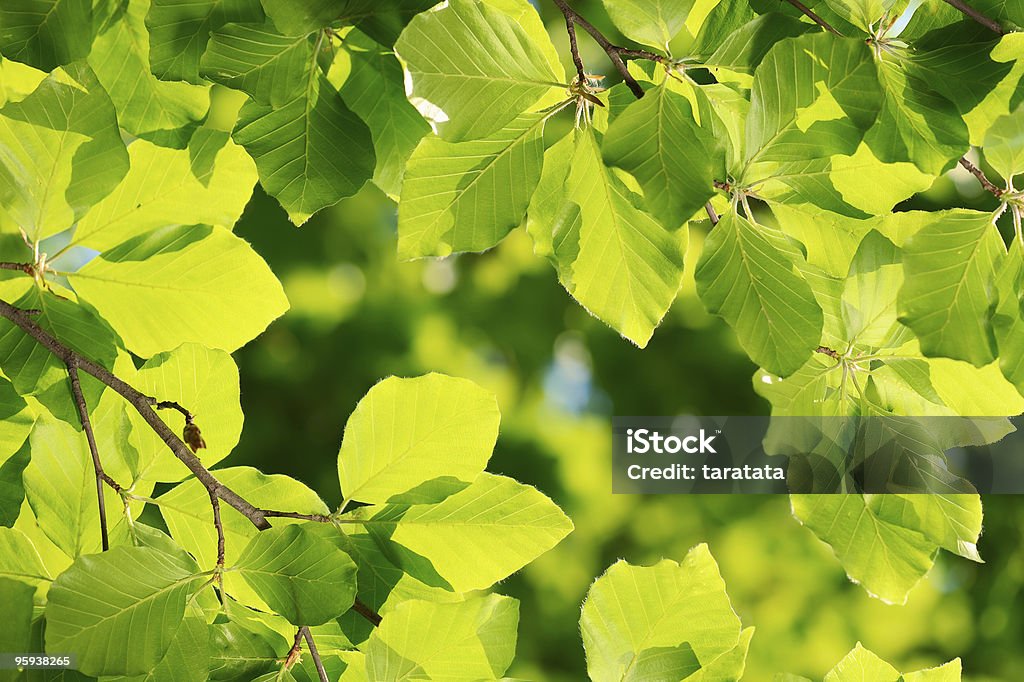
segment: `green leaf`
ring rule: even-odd
[[[0,463],[5,462],[21,449],[31,430],[36,419],[36,414],[19,394],[15,387],[6,378],[0,377]]]
[[[751,223],[733,212],[723,217],[708,235],[696,271],[697,291],[708,310],[723,317],[735,330],[744,349],[754,362],[775,374],[785,376],[796,371],[820,343],[823,324],[823,313],[801,271],[803,255],[783,234],[774,229]]]
[[[52,542],[72,558],[91,552],[99,551],[101,535],[97,509],[97,485],[91,454],[84,434],[65,423],[44,415],[37,421],[30,438],[32,458],[24,473],[25,492],[39,525]],[[131,468],[136,453],[127,442],[126,423],[105,418],[100,422],[97,410],[94,428],[105,471],[115,480],[128,487],[134,480]],[[112,532],[124,530],[123,502],[116,492],[104,485],[103,491],[108,517],[108,527]],[[142,490],[136,490],[137,494],[147,494]]]
[[[186,600],[199,579],[166,555],[152,549],[141,547],[117,547],[101,554],[82,556],[56,580],[50,590],[46,612],[46,647],[48,651],[60,651],[76,654],[78,670],[89,675],[128,675],[148,673],[170,647],[184,615]]]
[[[908,240],[904,248],[905,282],[899,296],[900,321],[910,327],[920,339],[923,354],[930,356],[943,356],[966,361],[980,367],[995,359],[996,345],[990,317],[995,304],[994,273],[1006,250],[989,213],[950,211],[930,214],[930,222]]]
[[[873,31],[873,25],[880,20],[888,9],[897,4],[896,0],[826,0],[825,4],[844,19],[870,35]]]
[[[31,651],[30,644],[31,625],[33,618],[33,597],[35,590],[31,586],[21,582],[0,577],[0,603],[4,604],[4,626],[0,631],[0,650],[7,652],[24,652]]]
[[[6,57],[29,65],[44,71],[49,71],[82,58],[89,54],[93,36],[94,12],[92,0],[8,0],[0,10],[0,52]]]
[[[189,479],[158,498],[159,509],[172,536],[181,546],[195,557],[200,569],[209,570],[215,567],[217,559],[217,536],[207,491],[197,480]],[[326,514],[330,511],[316,493],[300,482],[283,475],[266,475],[248,467],[234,467],[214,471],[219,480],[258,508],[294,511],[302,513]],[[226,504],[221,504],[221,514],[225,537],[225,565],[234,565],[251,538],[259,532],[248,519]],[[236,572],[228,571],[223,575],[225,591],[243,603],[265,611],[269,608]],[[285,519],[275,520],[275,527],[291,523]]]
[[[152,72],[161,80],[184,81],[195,84],[203,84],[200,72],[200,62],[212,33],[228,23],[261,23],[265,16],[258,0],[151,0],[151,6],[145,22],[150,34],[150,61]]]
[[[278,107],[286,105],[298,96],[306,86],[306,75],[313,55],[313,45],[305,34],[295,37],[289,37],[279,34],[272,24],[238,24],[230,23],[212,33],[200,67],[203,76],[217,83],[246,92],[258,103]]]
[[[358,10],[371,4],[365,0],[304,0],[298,3],[291,0],[261,0],[264,9],[269,17],[282,33],[288,36],[306,36],[341,19],[354,9]]]
[[[573,528],[572,523],[550,499],[535,489],[509,478],[483,473],[470,486],[439,503],[406,506],[368,507],[353,512],[353,517],[366,525],[372,536],[382,543],[396,543],[412,553],[390,551],[406,570],[415,575],[417,562],[426,558],[437,573],[457,592],[484,589],[509,576],[558,544]],[[454,543],[461,549],[456,553],[449,552]]]
[[[250,102],[243,106],[233,137],[255,160],[263,188],[279,202],[295,225],[300,225],[316,212],[356,193],[373,174],[375,158],[370,130],[345,104],[336,91],[314,66],[309,73],[307,85],[289,102],[277,107]]]
[[[1001,117],[995,121],[985,136],[984,153],[986,161],[1006,180],[1010,180],[1016,175],[1024,172],[1024,104],[1013,113]]]
[[[433,373],[421,377],[406,379],[391,377],[374,386],[359,403],[348,420],[338,459],[339,480],[346,500],[377,504],[392,502],[436,502],[452,491],[450,485],[441,498],[429,483],[440,478],[464,485],[473,481],[486,465],[496,441],[500,417],[494,395],[470,381]]]
[[[630,105],[616,117],[610,126],[602,144],[603,159],[610,165],[624,169],[636,178],[644,192],[644,204],[668,229],[676,228],[698,211],[714,194],[714,169],[720,165],[714,158],[714,138],[696,123],[689,102],[664,84],[650,90],[643,98]]]
[[[14,528],[0,527],[0,578],[17,580],[37,588],[44,594],[53,580],[53,574],[45,567],[39,554],[29,537],[22,531]]]
[[[119,125],[134,136],[177,148],[184,147],[195,128],[204,117],[209,107],[209,93],[207,87],[160,81],[149,71],[149,35],[144,22],[150,5],[149,0],[129,0],[121,17],[97,37],[88,58],[88,62],[117,109]]]
[[[275,319],[287,310],[288,304],[280,284],[262,259],[246,242],[220,227],[172,226],[151,231],[128,241],[96,258],[68,278],[75,290],[109,322],[122,338],[127,349],[145,358],[172,349],[185,342],[197,342],[212,348],[234,351],[257,336]]]
[[[808,24],[797,19],[776,13],[768,13],[752,17],[746,22],[709,41],[706,49],[713,50],[702,62],[715,74],[722,75],[720,70],[742,74],[752,74],[772,47],[781,40],[801,35],[807,32],[809,28]],[[742,12],[750,9],[739,3],[720,3],[716,7],[730,7]],[[698,44],[697,49],[703,46]]]
[[[1022,313],[1024,309],[1022,278],[1024,274],[1024,260],[1019,239],[1014,241],[997,274],[996,284],[999,300],[992,319],[993,330],[996,337],[999,354],[999,362],[1002,374],[1024,395],[1024,317]]]
[[[366,647],[366,668],[370,678],[379,682],[394,682],[423,679],[443,679],[457,681],[495,680],[501,677],[513,660],[519,618],[517,600],[498,595],[489,595],[455,603],[443,604],[414,600],[404,602],[386,615],[379,627],[374,630]]]
[[[832,154],[852,153],[879,113],[880,92],[870,49],[860,40],[840,39],[824,32],[780,41],[770,50],[755,73],[747,126],[746,151],[748,163],[772,161],[799,161]]]
[[[706,662],[703,667],[690,678],[687,678],[688,682],[724,682],[741,679],[745,670],[746,659],[755,628],[749,627],[742,630],[739,641],[735,647]]]
[[[872,595],[888,603],[902,604],[906,602],[909,592],[932,567],[938,546],[917,530],[888,522],[878,516],[878,506],[886,496],[864,496],[857,494],[840,495],[790,495],[794,516],[820,539],[830,545],[852,581],[859,584]]]
[[[6,150],[0,162],[0,213],[24,230],[33,241],[61,232],[73,224],[92,206],[109,194],[128,170],[128,157],[118,129],[113,105],[88,67],[77,65],[49,75],[33,93],[20,102],[10,102],[0,110],[0,143]]]
[[[371,131],[376,159],[373,181],[380,189],[393,198],[399,195],[406,163],[422,138],[430,132],[430,126],[405,97],[402,66],[392,52],[357,31],[351,31],[343,42],[350,58],[350,70],[339,91],[347,106],[363,120]]]
[[[92,208],[76,226],[71,243],[103,251],[151,230],[172,225],[206,224],[231,228],[237,221],[250,198],[257,178],[255,165],[245,151],[221,133],[196,131],[186,151],[163,148],[139,139],[129,146],[130,170],[109,196]],[[193,159],[213,154],[213,162],[201,172],[193,167]]]
[[[716,563],[705,544],[690,550],[681,564],[666,559],[650,567],[633,566],[622,561],[613,564],[591,587],[583,606],[580,624],[587,656],[587,670],[593,682],[606,682],[633,679],[669,679],[662,677],[638,677],[638,667],[647,663],[653,656],[688,645],[698,660],[710,662],[735,648],[740,642],[740,621],[732,608]]]
[[[41,327],[67,346],[108,368],[112,368],[116,357],[119,340],[112,330],[89,309],[55,292],[44,292],[27,279],[9,283],[4,290],[4,300],[11,301],[16,308],[42,311],[34,319]],[[13,324],[4,319],[0,324],[0,367],[20,395],[35,397],[53,415],[70,423],[78,424],[77,412],[72,402],[67,382],[67,369],[63,362]],[[88,404],[95,405],[103,388],[101,384],[84,374],[81,378],[83,394]]]
[[[669,44],[683,28],[695,0],[604,0],[604,6],[616,27],[627,37],[635,41],[663,50],[668,50]]]
[[[638,200],[616,173],[604,165],[598,143],[592,129],[577,132],[575,147],[557,210],[553,212],[554,224],[547,228],[553,235],[554,253],[563,287],[591,313],[641,347],[645,346],[674,300],[682,282],[686,231],[670,231],[638,206]]]
[[[146,395],[157,396],[159,401],[173,401],[189,410],[200,428],[207,447],[197,453],[208,468],[225,458],[238,442],[242,430],[243,418],[240,402],[238,369],[229,354],[220,350],[213,350],[188,342],[170,352],[161,353],[151,358],[139,369],[131,384]],[[133,413],[130,417],[136,426],[134,435],[140,455],[140,476],[151,481],[179,481],[190,473],[173,454],[164,442],[138,415]],[[177,410],[166,409],[157,411],[175,434],[183,434],[184,418]]]
[[[23,479],[23,473],[30,460],[31,449],[27,440],[19,450],[7,457],[0,465],[0,526],[12,527],[19,517],[25,498],[25,493]]]
[[[501,129],[522,113],[542,103],[550,104],[551,95],[564,93],[563,77],[557,56],[535,10],[524,0],[511,0],[498,4],[474,0],[449,0],[449,2],[414,17],[395,44],[395,49],[406,67],[410,100],[444,138],[453,141],[481,139]]]
[[[251,680],[277,667],[278,652],[268,639],[260,636],[244,627],[234,620],[224,623],[216,623],[210,626],[210,659],[209,680],[217,681]]]
[[[897,670],[876,655],[865,649],[859,644],[825,676],[825,682],[843,682],[868,679],[880,682],[901,682],[902,678]]]
[[[911,74],[906,73],[899,65],[884,61],[878,65],[878,78],[883,87],[884,97],[878,120],[865,137],[865,142],[879,159],[886,162],[912,161],[922,172],[937,176],[951,167],[968,149],[968,130],[954,104],[936,93],[923,81]]]
[[[295,625],[319,625],[339,616],[352,606],[356,592],[356,565],[348,555],[330,543],[308,532],[300,525],[288,525],[258,533],[249,543],[235,565],[242,577],[273,610]]]
[[[453,252],[482,251],[495,245],[522,222],[532,195],[540,179],[544,152],[544,128],[548,114],[523,114],[502,129],[484,140],[451,143],[433,135],[424,138],[409,159],[398,209],[399,257],[407,259],[428,256],[446,256]]]

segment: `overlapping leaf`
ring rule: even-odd
[[[404,178],[398,221],[400,257],[444,256],[453,252],[482,251],[495,245],[522,221],[531,197],[540,179],[544,149],[543,132],[547,116],[543,114],[523,114],[500,130],[484,140],[451,143],[434,136],[424,138],[409,159]]]
[[[288,304],[280,284],[262,259],[246,242],[220,227],[170,226],[151,231],[129,240],[97,257],[69,278],[76,291],[114,327],[128,349],[144,357],[172,349],[186,342],[197,342],[212,348],[234,351],[262,332],[268,324],[286,311]]]
[[[550,499],[535,489],[505,477],[483,473],[468,487],[437,504],[367,508],[355,512],[353,516],[366,526],[371,535],[383,543],[397,543],[402,548],[389,550],[405,570],[414,575],[418,574],[417,563],[426,557],[432,570],[457,592],[484,589],[507,577],[559,543],[573,528],[572,523]],[[460,548],[456,554],[449,551],[455,544]]]
[[[439,134],[452,141],[484,138],[502,128],[520,114],[535,107],[550,94],[564,89],[559,61],[534,9],[524,0],[511,0],[500,5],[479,0],[451,0],[430,11],[417,15],[404,30],[395,46],[411,81],[410,101],[432,122]]]
[[[338,459],[339,480],[346,500],[380,504],[390,502],[404,503],[435,502],[472,482],[484,468],[491,455],[497,435],[499,416],[494,396],[470,381],[436,374],[409,379],[388,378],[370,390],[349,417]]]

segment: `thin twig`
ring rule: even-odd
[[[268,510],[261,509],[260,512],[267,518],[288,518],[304,520],[323,523],[333,523],[332,517],[323,514],[291,512],[292,511]]]
[[[587,80],[585,69],[579,50],[578,45],[574,22],[573,18],[568,14],[563,13],[570,46],[570,50],[577,73],[578,83],[585,84]]]
[[[225,563],[225,535],[221,517],[219,499],[211,490],[209,494],[212,510],[213,520],[217,533],[217,560],[216,565],[218,586],[220,591],[219,598],[223,601],[223,571]]]
[[[193,416],[190,411],[185,408],[175,401],[157,401],[153,398],[153,405],[155,409],[172,409],[181,413],[187,423],[191,423],[193,419]]]
[[[720,218],[710,201],[705,204],[705,210],[713,227],[719,224]]]
[[[989,180],[981,169],[964,157],[959,160],[959,164],[975,176],[984,188],[998,198],[1002,196],[1005,191],[997,186]]]
[[[1006,32],[1000,24],[961,0],[945,0],[946,3],[952,6],[968,17],[992,31],[1003,36]]]
[[[798,0],[786,0],[790,4],[821,27],[834,35],[842,37],[842,34],[808,7]]]
[[[322,663],[319,653],[317,649],[311,632],[307,626],[301,626],[300,631],[305,639],[311,656],[319,676],[320,682],[330,682]]]
[[[825,346],[820,346],[815,349],[815,351],[813,352],[825,355],[834,359],[838,361],[841,357],[840,353],[835,350]]]
[[[570,41],[571,47],[575,42],[575,31],[572,24],[580,26],[602,47],[617,70],[635,97],[642,98],[644,94],[644,90],[630,73],[623,59],[623,53],[628,52],[629,56],[637,58],[646,58],[665,63],[669,61],[666,57],[655,53],[629,49],[614,45],[595,27],[582,17],[563,0],[553,0],[565,18],[570,35]],[[578,72],[583,74],[581,61],[576,64]],[[577,51],[574,55],[574,63],[579,55]]]
[[[8,270],[19,271],[30,276],[34,275],[34,266],[30,263],[6,262],[0,262],[0,270]]]
[[[86,402],[81,388],[76,359],[71,358],[66,364],[71,386],[71,391],[88,444],[91,454],[95,475],[101,538],[102,551],[107,551],[109,547],[109,540],[103,486],[105,481],[117,490],[120,490],[120,486],[107,476],[103,470]]]
[[[376,626],[380,625],[382,618],[379,614],[357,598],[351,609]]]
[[[298,628],[294,637],[293,645],[287,654],[282,666],[287,670],[290,670],[299,660],[301,656],[302,628]]]

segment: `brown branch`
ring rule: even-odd
[[[30,263],[6,262],[0,262],[0,270],[5,270],[20,271],[27,275],[32,276],[34,275],[34,265]]]
[[[574,21],[570,15],[563,12],[570,46],[570,50],[577,73],[578,83],[585,84],[587,80],[585,69],[579,51]]]
[[[115,391],[134,407],[147,423],[211,494],[216,496],[235,509],[261,530],[269,528],[270,524],[257,508],[215,478],[202,464],[189,448],[153,410],[154,399],[143,394],[100,365],[81,356],[63,344],[32,320],[27,313],[0,299],[0,315],[13,323],[67,365],[75,364],[76,368],[92,376]]]
[[[7,319],[62,361],[67,366],[73,394],[92,452],[98,479],[120,492],[123,488],[102,471],[86,405],[81,393],[78,369],[84,371],[115,391],[134,407],[149,425],[204,486],[210,496],[214,520],[218,533],[218,567],[224,568],[224,536],[219,501],[223,500],[249,520],[259,530],[270,529],[269,517],[295,518],[330,522],[329,516],[260,510],[216,479],[182,441],[153,410],[154,405],[176,409],[186,415],[192,416],[184,407],[170,401],[159,402],[137,390],[100,365],[82,356],[63,344],[31,319],[32,311],[22,310],[0,299],[0,316]],[[371,608],[357,599],[352,609],[376,626],[381,622],[381,617]],[[101,527],[105,527],[102,490],[98,481],[98,492],[101,508]],[[104,550],[108,542],[104,536]]]
[[[305,639],[311,656],[319,676],[320,682],[329,682],[327,674],[323,666],[319,653],[317,649],[311,632],[307,626],[303,626],[299,629]]]
[[[825,30],[837,36],[842,37],[842,34],[808,7],[798,0],[786,0],[790,4]]]
[[[101,549],[106,552],[109,548],[109,539],[103,487],[105,482],[119,492],[122,488],[108,476],[104,472],[100,458],[94,432],[91,423],[86,402],[81,388],[76,358],[71,358],[66,364],[71,386],[71,391],[88,444],[92,459],[95,475],[101,538]]]
[[[713,227],[715,226],[720,222],[720,217],[709,200],[705,205],[705,210]]]
[[[975,9],[962,0],[944,0],[945,2],[958,10],[966,16],[992,31],[1003,36],[1006,32],[1000,24],[979,11]]]
[[[623,59],[625,57],[650,59],[664,64],[671,62],[667,57],[650,52],[622,47],[613,44],[595,27],[587,21],[568,5],[566,0],[553,0],[565,18],[570,37],[570,47],[576,48],[575,31],[573,24],[580,26],[602,47],[617,70],[635,97],[642,98],[644,94],[644,90],[630,73]],[[578,49],[574,49],[574,61],[580,75],[585,77],[582,66],[582,60],[578,61]],[[581,78],[581,82],[586,79]]]
[[[301,627],[297,629],[293,642],[293,645],[287,654],[282,666],[287,670],[290,670],[299,660],[301,656],[302,628]]]
[[[966,169],[975,176],[984,188],[998,198],[1001,198],[1005,191],[997,186],[988,179],[982,170],[964,157],[959,160],[959,165]]]

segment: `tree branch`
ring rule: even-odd
[[[958,10],[966,16],[992,31],[1003,36],[1006,32],[1000,24],[972,7],[962,0],[944,0],[945,2]]]
[[[553,0],[565,18],[570,40],[570,46],[573,52],[573,59],[582,82],[586,81],[582,61],[579,56],[574,24],[583,28],[602,47],[617,70],[635,97],[642,98],[644,94],[644,90],[630,73],[624,61],[624,57],[649,59],[664,64],[671,63],[669,59],[665,56],[644,50],[632,49],[614,45],[595,27],[586,20],[567,4],[566,0]]]
[[[981,169],[972,163],[965,157],[959,159],[959,165],[966,169],[975,176],[984,188],[998,198],[1001,198],[1005,191],[997,186],[989,180]]]
[[[382,619],[379,614],[357,598],[354,603],[352,610],[356,612],[375,626],[379,626]]]
[[[103,470],[86,402],[81,388],[76,359],[72,358],[66,365],[71,387],[72,396],[77,409],[82,426],[86,436],[91,455],[95,474],[102,551],[107,551],[109,547],[109,540],[103,488],[105,482],[117,491],[121,491],[121,486],[112,480]]]
[[[719,224],[720,218],[710,201],[705,204],[705,210],[713,227]]]
[[[825,30],[837,36],[842,37],[842,34],[808,7],[798,0],[786,0],[790,4]]]
[[[73,395],[89,444],[97,474],[97,485],[100,509],[101,528],[105,529],[105,511],[100,480],[120,492],[123,488],[103,472],[85,401],[81,391],[78,369],[80,369],[115,391],[131,404],[178,458],[184,463],[206,489],[210,497],[215,525],[218,535],[218,568],[224,568],[225,541],[219,501],[223,500],[249,520],[259,530],[270,529],[269,517],[295,518],[330,523],[330,518],[323,515],[264,510],[259,509],[216,479],[182,441],[153,410],[154,406],[176,409],[189,419],[192,413],[172,401],[159,402],[134,388],[103,367],[79,354],[59,341],[30,318],[32,311],[22,310],[0,299],[0,316],[7,319],[62,361],[67,367]],[[381,616],[357,598],[352,610],[364,617],[375,626],[381,622]],[[108,542],[104,529],[103,548],[107,549]]]
[[[189,448],[153,410],[155,400],[143,394],[103,367],[81,356],[63,344],[32,320],[27,313],[0,299],[0,315],[12,322],[67,365],[72,364],[111,388],[131,404],[147,423],[211,494],[216,496],[234,508],[261,530],[269,528],[270,524],[258,509],[215,478],[202,464]]]
[[[33,264],[29,263],[5,262],[0,262],[0,270],[8,270],[19,271],[30,276],[34,276],[34,268]]]
[[[321,682],[330,682],[322,663],[319,653],[317,649],[311,632],[307,626],[302,626],[299,630],[305,639],[312,658]]]

